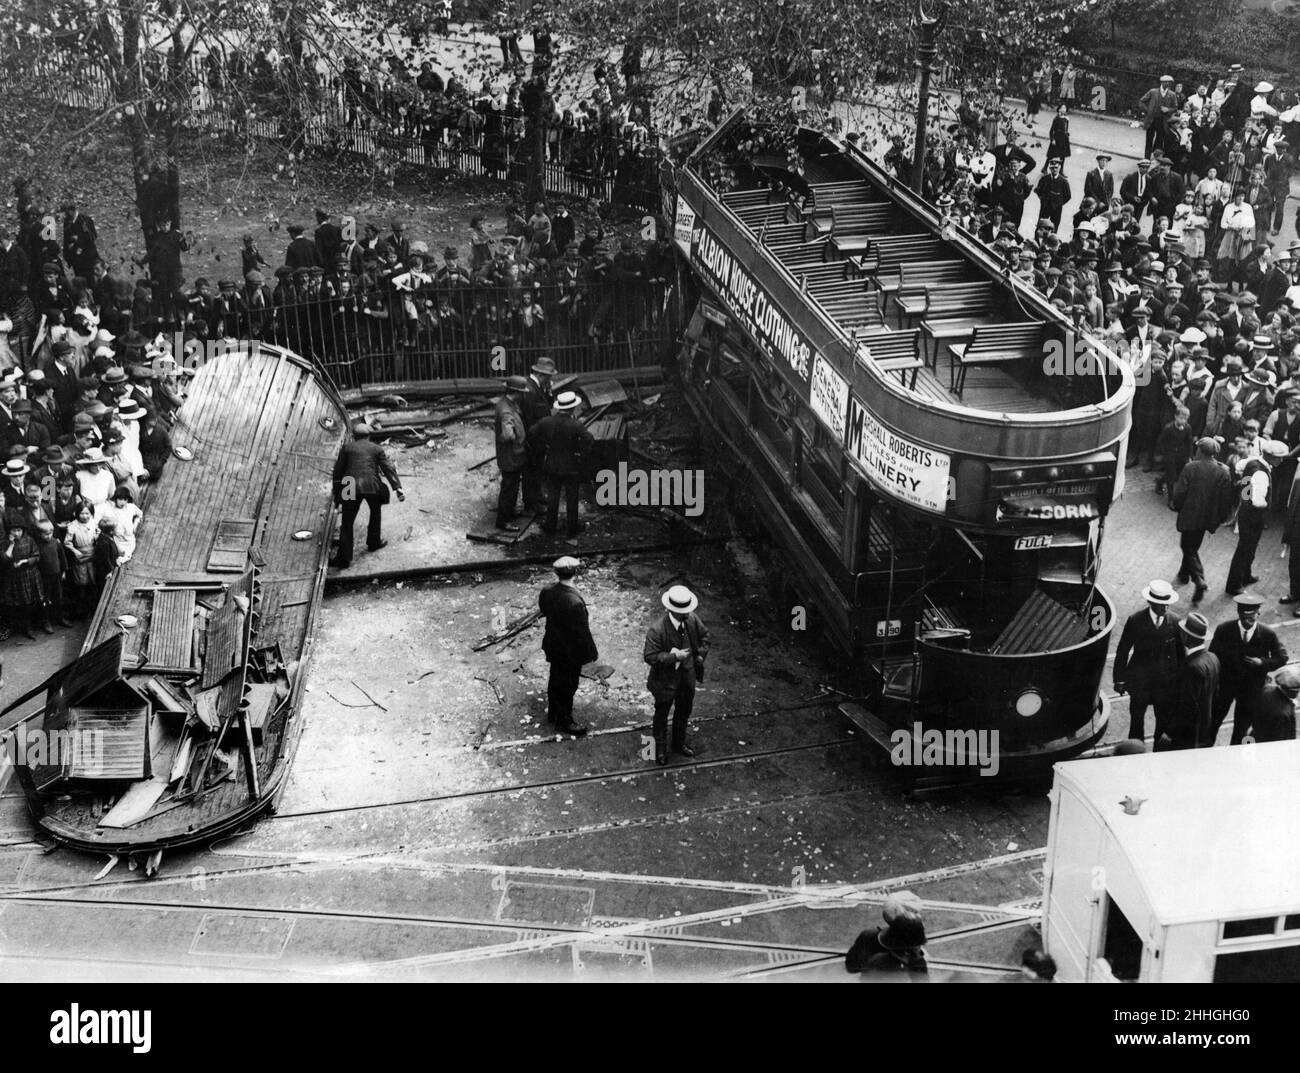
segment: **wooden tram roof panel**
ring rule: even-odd
[[[910,437],[952,453],[1015,460],[1055,459],[1076,456],[1117,444],[1127,428],[1134,385],[1130,370],[1106,351],[1112,379],[1118,374],[1119,384],[1110,395],[1064,410],[1025,390],[1000,368],[972,367],[969,391],[963,399],[939,383],[934,375],[922,375],[915,391],[904,385],[897,377],[856,357],[851,333],[801,292],[795,274],[760,240],[760,232],[729,206],[730,197],[718,197],[692,165],[721,142],[745,114],[739,108],[698,145],[678,174],[678,188],[697,213],[697,220],[754,276],[768,301],[784,313],[849,383],[855,395],[885,424]],[[1005,274],[990,249],[962,229],[943,232],[935,209],[884,171],[857,148],[806,128],[799,135],[805,151],[805,179],[814,184],[839,183],[869,192],[872,204],[891,204],[899,215],[890,231],[893,238],[932,236],[942,242],[944,259],[959,259],[969,264],[973,273],[995,283],[995,293],[1016,307],[1018,320],[1042,322],[1050,335],[1064,337],[1071,323],[1038,292]],[[947,380],[946,345],[942,345],[935,371]]]
[[[125,614],[137,616],[138,625],[128,633],[127,649],[149,648],[149,628],[157,607],[164,649],[175,654],[183,648],[170,599],[155,605],[153,587],[174,583],[197,586],[230,585],[230,597],[245,589],[220,556],[213,571],[208,566],[222,522],[253,519],[258,523],[253,543],[262,563],[256,577],[262,600],[254,647],[280,646],[286,663],[298,662],[288,718],[268,719],[255,754],[261,796],[252,800],[243,777],[216,786],[194,802],[166,806],[129,829],[100,828],[92,795],[76,794],[45,801],[41,825],[57,838],[82,848],[134,851],[184,844],[231,830],[268,805],[287,770],[285,748],[297,714],[291,709],[300,695],[310,648],[310,625],[321,596],[331,516],[332,467],[348,426],[346,411],[336,392],[319,379],[307,361],[278,347],[264,345],[254,350],[223,353],[199,368],[173,430],[173,443],[193,451],[193,461],[170,458],[162,479],[151,489],[133,558],[119,568],[102,598],[82,653],[120,634],[116,619]],[[219,678],[218,715],[242,699],[244,674],[229,672],[229,652]],[[208,635],[209,655],[222,645],[217,635]],[[294,532],[311,530],[311,540],[293,540]]]

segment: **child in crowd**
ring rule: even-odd
[[[93,549],[93,598],[97,602],[109,577],[118,564],[120,554],[115,537],[116,522],[110,517],[102,517],[96,526],[98,530]]]
[[[75,616],[81,618],[93,612],[96,589],[94,558],[97,531],[91,506],[84,501],[80,501],[73,521],[69,523],[64,543],[69,555],[69,581],[72,591],[72,601]]]
[[[64,566],[62,551],[55,535],[55,526],[50,520],[43,518],[36,524],[36,539],[39,575],[44,602],[44,618],[47,632],[53,632],[52,623],[67,627],[71,624],[66,620],[62,581]]]
[[[98,514],[99,520],[110,519],[114,522],[114,539],[118,550],[120,562],[130,561],[134,553],[136,542],[136,532],[143,517],[142,512],[135,502],[130,489],[120,485],[114,492],[111,501],[100,508]]]

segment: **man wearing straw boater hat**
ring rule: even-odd
[[[573,538],[585,528],[579,520],[579,491],[584,469],[596,443],[591,433],[575,416],[582,399],[574,392],[562,392],[556,399],[553,413],[528,429],[528,451],[533,458],[541,458],[547,498],[545,518],[540,528],[549,535],[557,531],[560,496],[565,499],[567,535]]]
[[[1179,597],[1167,581],[1156,579],[1150,582],[1142,594],[1147,606],[1128,617],[1122,631],[1114,662],[1114,686],[1117,693],[1130,695],[1128,738],[1145,741],[1145,717],[1148,706],[1154,708],[1156,727],[1167,723],[1180,663],[1179,617],[1169,610]]]
[[[666,765],[668,756],[668,714],[672,711],[672,752],[690,758],[696,753],[686,742],[687,723],[692,712],[696,683],[703,680],[705,661],[709,648],[709,635],[707,629],[695,613],[699,602],[697,597],[684,585],[674,585],[660,597],[665,612],[648,631],[643,650],[644,661],[650,666],[647,686],[654,700],[653,727],[656,763]]]

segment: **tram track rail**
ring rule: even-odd
[[[829,963],[843,958],[843,950],[819,946],[742,939],[703,934],[667,934],[659,929],[683,927],[674,917],[611,928],[509,920],[489,920],[449,916],[274,907],[255,904],[157,901],[145,899],[60,898],[33,893],[5,896],[1,901],[64,907],[77,904],[86,908],[121,910],[148,910],[187,914],[277,917],[286,919],[515,935],[520,938],[507,951],[490,944],[392,962],[379,962],[372,968],[360,962],[336,967],[282,964],[274,971],[307,974],[322,980],[372,976],[385,977],[418,974],[424,970],[465,964],[586,943],[595,944],[629,941],[683,948],[704,949],[806,959],[806,964]],[[928,940],[932,943],[1019,925],[1024,921],[1016,918],[983,921],[933,933]],[[1015,967],[952,959],[930,959],[932,968],[1013,973]],[[735,970],[733,977],[795,967],[796,963],[787,961],[772,965]],[[209,967],[216,969],[245,969],[246,963],[237,954]],[[196,962],[173,960],[163,963],[175,968],[195,969]],[[34,955],[5,954],[3,960],[41,960]],[[131,963],[158,967],[157,960]],[[718,918],[732,909],[708,914]],[[94,959],[115,963],[122,959]]]

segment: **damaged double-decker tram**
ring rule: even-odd
[[[995,732],[1003,772],[1036,768],[1093,746],[1105,732],[1109,707],[1099,688],[1116,611],[1096,580],[1107,509],[1123,487],[1122,456],[1134,386],[1131,371],[1095,339],[1076,336],[1068,319],[1006,270],[991,250],[898,183],[850,143],[802,128],[790,153],[754,156],[751,121],[739,110],[706,137],[672,174],[673,237],[680,253],[683,342],[678,357],[688,402],[771,539],[791,597],[858,669],[867,705],[844,709],[881,745],[895,740],[897,729]]]

